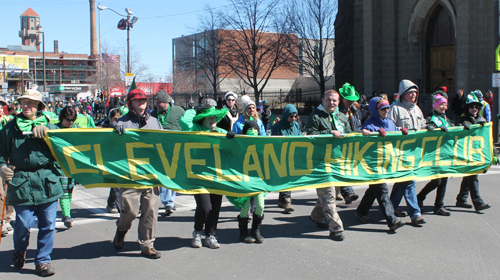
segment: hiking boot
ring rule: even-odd
[[[409,214],[405,211],[401,211],[400,209],[395,209],[394,212],[395,216],[398,217],[407,217],[408,215]]]
[[[438,209],[436,209],[434,210],[434,214],[444,216],[450,216],[451,214],[446,208],[442,207]]]
[[[349,195],[345,198],[345,204],[351,204],[351,203],[359,198],[359,195],[355,193],[353,193]]]
[[[370,223],[374,222],[367,216],[364,216],[360,214],[356,211],[355,213],[355,217],[364,223]]]
[[[265,215],[259,216],[253,213],[252,229],[251,227],[250,235],[254,238],[256,243],[263,243],[264,241],[264,239],[260,233],[260,229],[264,216]]]
[[[157,259],[161,257],[161,253],[157,251],[157,250],[151,247],[150,248],[144,249],[141,250],[141,255],[142,255],[149,258],[153,259]]]
[[[394,224],[389,227],[391,231],[395,231],[394,232],[399,228],[403,227],[405,224],[405,222],[399,219],[394,223]]]
[[[62,220],[64,223],[64,224],[68,229],[72,227],[73,223],[73,221],[70,217],[66,216],[64,216],[63,215]]]
[[[192,246],[195,248],[200,248],[202,247],[202,243],[201,239],[202,231],[198,231],[194,230],[192,234],[193,235]]]
[[[345,236],[344,236],[342,231],[337,231],[333,232],[330,232],[329,236],[332,240],[339,241],[343,241],[345,238]]]
[[[419,216],[413,219],[412,220],[412,224],[416,226],[420,226],[426,223],[426,222],[423,218],[422,216]]]
[[[36,273],[41,276],[45,277],[46,276],[50,276],[55,274],[55,272],[54,268],[51,267],[50,263],[41,263],[43,264],[36,265]]]
[[[169,216],[174,213],[175,209],[176,211],[175,207],[174,207],[170,205],[169,205],[165,207],[165,216]]]
[[[293,211],[295,211],[294,210],[291,203],[291,198],[285,198],[284,201],[279,201],[278,203],[278,207],[283,208],[285,213],[289,213]]]
[[[118,209],[113,207],[108,206],[108,207],[105,208],[107,209],[109,213],[115,214],[119,213]]]
[[[456,205],[458,207],[460,207],[469,209],[473,208],[473,205],[469,204],[465,202],[458,202],[457,200]]]
[[[120,231],[117,229],[113,242],[115,249],[120,250],[124,245],[124,238],[127,232],[128,231]]]
[[[21,268],[24,266],[25,260],[25,252],[19,252],[14,250],[14,252],[12,256],[13,264],[13,266],[17,268]]]
[[[205,246],[210,247],[208,248],[216,249],[220,248],[220,246],[215,237],[216,236],[210,235],[205,238],[204,241]]]
[[[486,203],[482,203],[484,204],[476,205],[475,207],[475,211],[478,212],[482,210],[485,210],[491,208],[491,205]]]

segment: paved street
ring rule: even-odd
[[[262,244],[247,244],[239,243],[236,217],[238,213],[232,205],[224,199],[217,235],[221,248],[216,250],[204,247],[199,249],[190,247],[195,204],[192,196],[178,196],[176,200],[177,210],[172,216],[159,218],[155,247],[162,253],[162,259],[152,260],[141,257],[137,241],[137,220],[127,235],[125,247],[117,253],[111,242],[116,229],[115,222],[118,215],[109,214],[105,209],[108,189],[85,189],[79,185],[75,188],[72,214],[75,220],[74,227],[68,231],[58,218],[52,264],[57,273],[50,279],[298,279],[497,279],[500,274],[500,198],[499,191],[500,167],[492,167],[488,173],[480,176],[480,188],[482,196],[493,207],[482,214],[454,206],[461,179],[457,178],[449,180],[445,203],[452,214],[449,218],[432,214],[435,191],[428,196],[423,209],[427,224],[420,228],[408,225],[394,233],[390,233],[376,204],[371,210],[370,217],[375,220],[375,224],[362,224],[354,218],[354,212],[360,200],[348,206],[338,203],[340,215],[344,223],[346,239],[341,243],[328,239],[328,231],[319,229],[308,218],[316,199],[315,190],[299,191],[292,194],[295,211],[285,215],[277,205],[277,193],[267,194],[264,224],[261,230],[266,242]],[[10,266],[13,245],[12,234],[2,239],[0,247],[0,279],[35,279],[33,260],[36,252],[36,230],[32,231],[25,269],[19,270]],[[356,192],[362,196],[367,186],[355,187]],[[417,192],[424,186],[426,182],[417,182]]]

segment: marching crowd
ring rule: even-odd
[[[2,211],[3,236],[13,229],[14,249],[12,259],[15,268],[24,267],[31,226],[38,220],[38,240],[35,261],[36,273],[42,276],[51,276],[56,272],[50,264],[54,239],[57,204],[61,209],[61,218],[67,228],[72,226],[70,208],[74,181],[64,175],[43,139],[49,129],[60,129],[99,126],[113,128],[119,136],[129,129],[146,129],[219,132],[231,140],[235,135],[286,136],[319,135],[324,134],[339,138],[352,132],[359,132],[366,136],[374,132],[385,138],[387,132],[398,131],[405,135],[411,130],[425,129],[447,134],[449,127],[456,125],[468,130],[472,124],[480,124],[491,121],[491,109],[479,90],[458,97],[453,103],[454,122],[447,118],[448,96],[445,87],[434,93],[432,99],[432,110],[426,118],[417,104],[419,90],[417,85],[408,80],[402,80],[392,105],[385,94],[373,96],[370,100],[361,95],[348,83],[338,90],[327,90],[322,97],[322,102],[309,116],[305,124],[301,124],[296,106],[287,104],[280,119],[273,117],[268,102],[262,101],[258,105],[246,95],[241,97],[241,109],[235,104],[239,96],[232,92],[225,93],[223,100],[203,99],[198,107],[186,110],[175,105],[165,90],[158,91],[154,97],[155,110],[148,110],[146,94],[140,89],[132,89],[125,100],[111,106],[102,100],[44,103],[40,92],[30,89],[18,98],[16,104],[8,104],[1,99],[0,122],[0,204]],[[176,193],[168,188],[144,186],[140,188],[110,189],[107,208],[110,212],[119,214],[113,245],[118,251],[122,248],[133,221],[139,214],[138,235],[141,254],[152,259],[160,258],[162,254],[154,248],[159,202],[165,206],[165,215],[169,216],[176,210],[174,202]],[[414,181],[394,183],[391,193],[386,183],[369,185],[355,212],[355,217],[364,223],[371,223],[368,212],[376,199],[391,232],[405,225],[403,217],[409,217],[413,225],[418,226],[425,224],[421,209],[428,193],[436,189],[434,215],[451,216],[443,204],[448,178],[433,179],[417,194]],[[350,186],[338,189],[333,186],[316,189],[318,199],[309,217],[318,227],[328,229],[330,238],[339,242],[345,238],[343,224],[336,208],[336,200],[343,199],[347,205],[360,198]],[[221,247],[215,236],[222,202],[222,194],[195,194],[196,207],[192,237],[192,247],[199,248],[205,246],[215,249]],[[226,197],[238,210],[239,241],[246,243],[264,243],[261,228],[264,218],[265,192],[249,197]],[[478,175],[471,175],[463,178],[455,206],[481,211],[492,207],[480,197]],[[293,211],[291,191],[284,191],[279,194],[278,206],[288,213]],[[403,196],[407,204],[406,211],[400,205]],[[15,211],[15,222],[10,225],[11,217]],[[470,193],[472,205],[467,202]]]

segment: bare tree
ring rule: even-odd
[[[142,63],[141,51],[140,53],[135,46],[130,46],[130,72],[134,74],[134,76],[139,77],[142,75],[145,75],[145,73],[148,69],[148,67]],[[127,73],[127,43],[123,39],[120,44],[121,48],[120,47],[121,59],[120,63],[121,69],[121,75],[124,81],[125,79],[125,73]],[[122,84],[125,86],[125,83]]]
[[[110,91],[112,89],[117,86],[123,86],[123,82],[120,76],[120,60],[119,56],[113,56],[114,51],[104,42],[102,49],[106,60],[101,60],[102,64],[98,68],[98,70],[95,75],[93,75],[87,78],[86,82],[94,85],[102,92]],[[116,61],[113,59],[115,57]]]
[[[228,55],[228,67],[250,87],[254,92],[255,99],[258,100],[262,92],[275,70],[281,67],[287,67],[295,54],[289,51],[289,45],[296,41],[296,36],[288,33],[288,18],[285,13],[281,13],[280,8],[281,0],[249,0],[243,1],[231,0],[233,7],[231,12],[224,17],[230,30],[226,30],[218,36],[224,36],[224,50]]]
[[[325,84],[333,75],[334,61],[334,39],[335,33],[334,24],[337,12],[337,0],[289,0],[287,12],[291,19],[291,24],[293,32],[297,34],[299,38],[298,46],[299,50],[299,56],[297,56],[297,63],[299,68],[299,72],[303,71],[309,74],[313,78],[320,88],[321,92],[325,92],[326,89]]]

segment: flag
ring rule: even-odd
[[[114,55],[106,53],[102,53],[102,59],[103,63],[117,63],[119,62],[118,57],[118,55]]]

